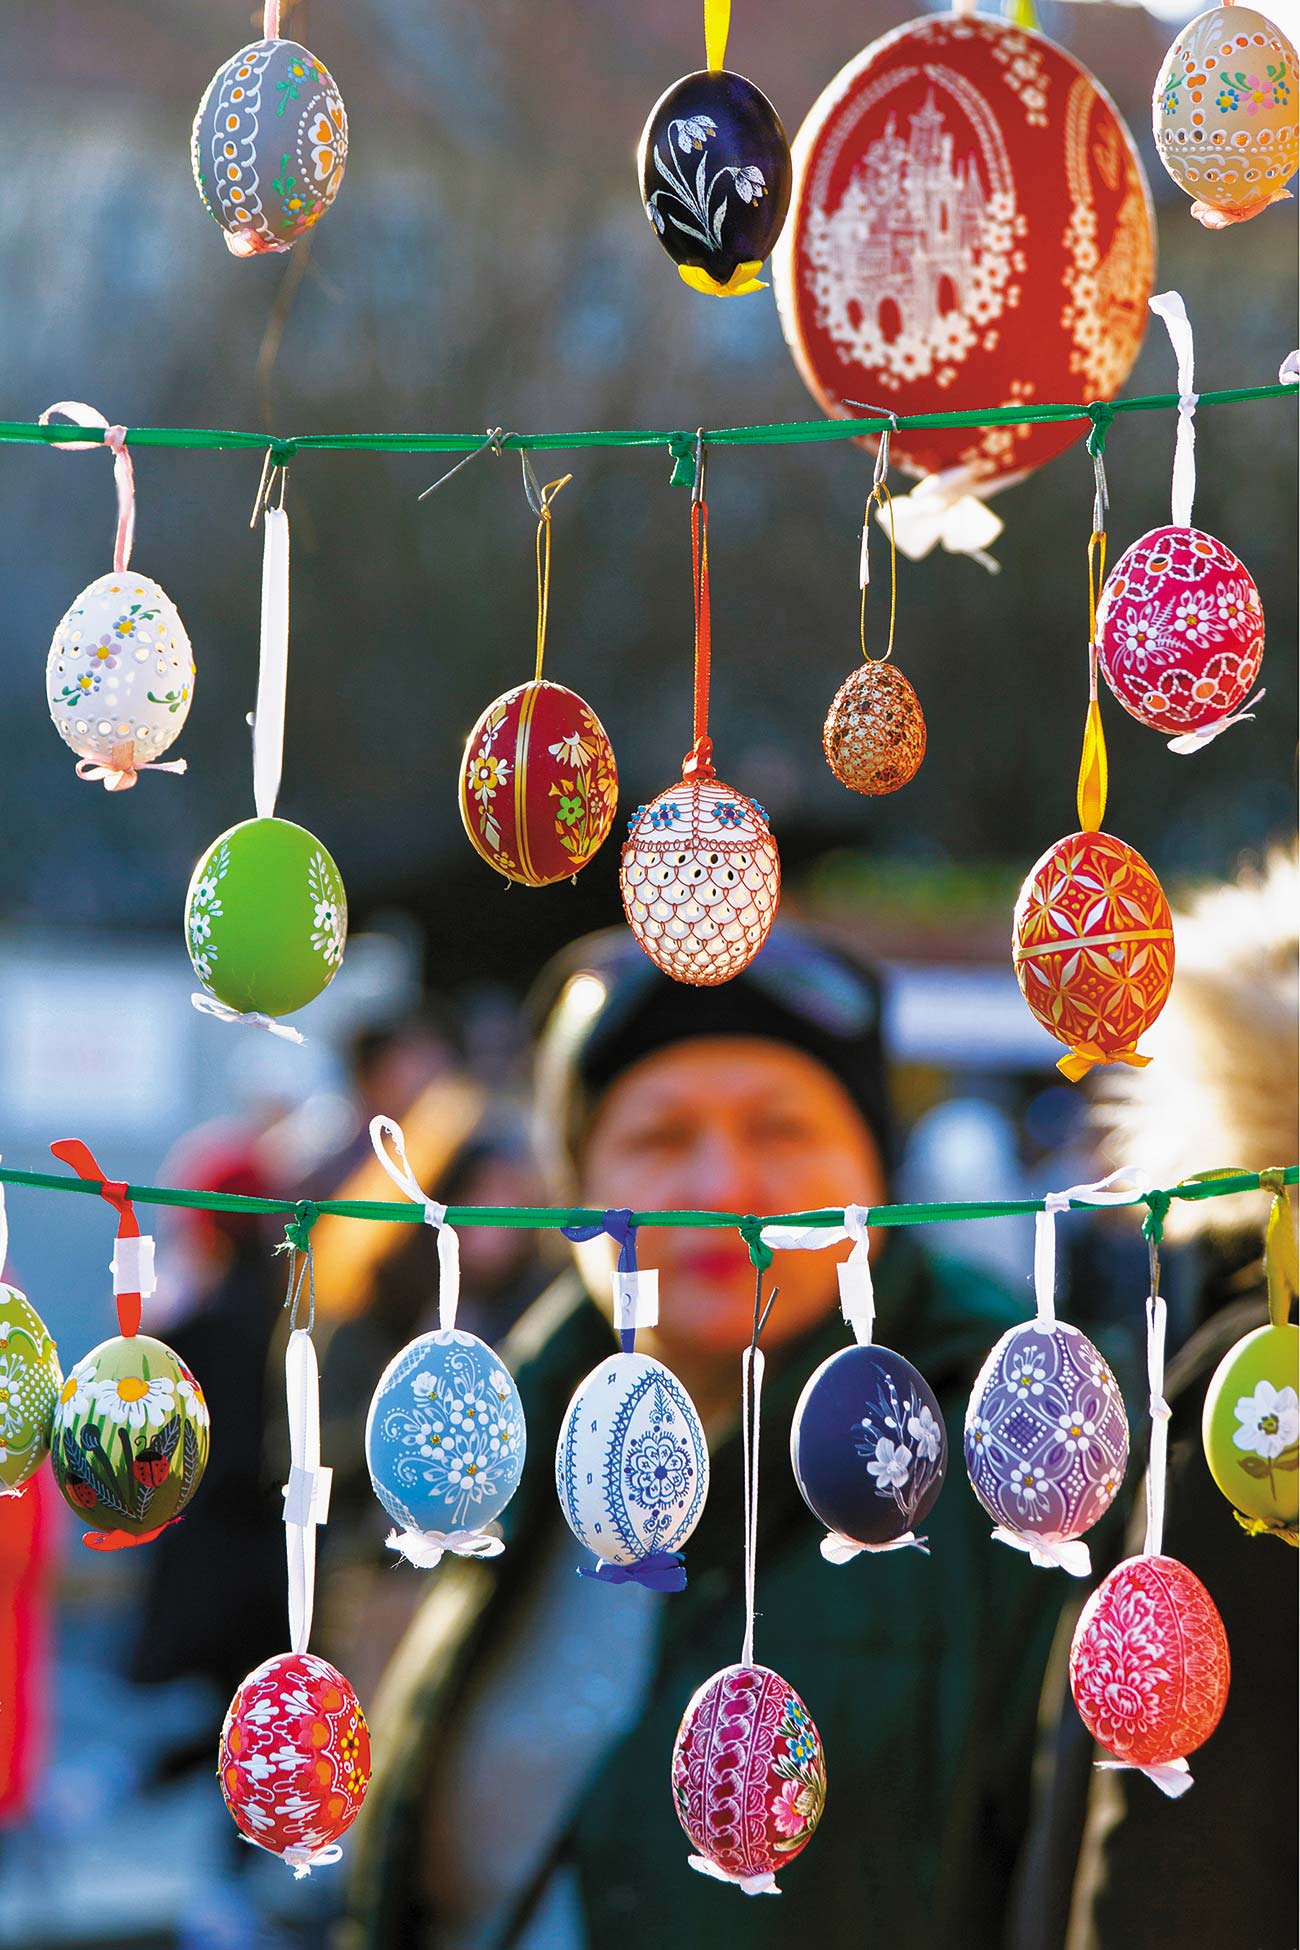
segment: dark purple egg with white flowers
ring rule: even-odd
[[[873,1345],[852,1345],[830,1356],[808,1379],[796,1408],[791,1429],[791,1456],[796,1482],[811,1511],[830,1531],[861,1545],[877,1546],[898,1540],[924,1520],[938,1497],[947,1467],[947,1437],[937,1398],[912,1363],[891,1350]]]
[[[695,72],[676,82],[652,109],[641,138],[638,157],[644,207],[661,244],[691,287],[717,296],[760,288],[756,275],[778,238],[790,203],[792,176],[789,142],[775,109],[759,89],[740,75],[721,69]]]

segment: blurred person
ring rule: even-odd
[[[750,1337],[756,1281],[737,1233],[643,1229],[639,1261],[660,1270],[660,1324],[639,1341],[677,1371],[704,1417],[712,1457],[709,1501],[686,1550],[688,1588],[668,1598],[631,1583],[611,1591],[575,1574],[585,1554],[566,1528],[554,1494],[553,1445],[573,1390],[613,1346],[606,1242],[593,1243],[528,1313],[502,1349],[523,1394],[530,1438],[522,1485],[501,1519],[510,1548],[496,1561],[443,1560],[391,1668],[374,1714],[378,1770],[352,1846],[346,1950],[637,1950],[666,1940],[773,1947],[802,1932],[828,1945],[860,1946],[867,1916],[880,1940],[997,1945],[1025,1813],[1035,1700],[1059,1595],[1049,1577],[989,1543],[989,1523],[957,1480],[926,1521],[934,1555],[911,1551],[834,1570],[818,1554],[821,1532],[795,1487],[783,1439],[806,1376],[850,1337],[838,1313],[835,1251],[779,1255],[769,1321],[758,1530],[760,1655],[803,1693],[827,1743],[828,1808],[805,1859],[788,1869],[777,1910],[691,1873],[668,1782],[673,1735],[692,1692],[737,1655],[743,1629],[739,1353]],[[751,968],[721,989],[686,989],[661,975],[621,930],[576,944],[542,979],[551,1006],[538,1051],[537,1121],[556,1197],[588,1206],[772,1213],[887,1199],[893,1147],[876,975],[817,936],[780,924]],[[974,1372],[997,1336],[1023,1312],[979,1271],[932,1260],[910,1234],[891,1230],[875,1238],[876,1335],[914,1360],[940,1396],[960,1477],[960,1422]]]
[[[1182,1950],[1191,1942],[1253,1950],[1290,1950],[1295,1943],[1298,1822],[1295,1735],[1298,1714],[1296,1557],[1283,1541],[1245,1535],[1205,1466],[1200,1430],[1206,1388],[1224,1354],[1268,1318],[1261,1244],[1271,1193],[1172,1204],[1164,1229],[1168,1261],[1184,1258],[1181,1292],[1191,1299],[1180,1328],[1171,1306],[1165,1396],[1172,1409],[1163,1549],[1201,1577],[1224,1619],[1232,1665],[1230,1692],[1219,1728],[1192,1758],[1195,1788],[1174,1807],[1139,1773],[1093,1771],[1094,1748],[1069,1695],[1066,1659],[1082,1597],[1067,1606],[1055,1641],[1044,1692],[1036,1803],[1016,1907],[1014,1950]],[[1300,872],[1295,847],[1274,849],[1261,868],[1204,893],[1174,919],[1177,961],[1171,997],[1144,1042],[1154,1061],[1146,1071],[1111,1070],[1102,1078],[1095,1122],[1105,1166],[1134,1161],[1152,1184],[1170,1186],[1207,1167],[1260,1168],[1295,1162],[1297,1131],[1297,973]],[[1146,1485],[1134,1471],[1127,1538],[1114,1534],[1113,1562],[1142,1550]],[[1129,1306],[1139,1322],[1147,1289],[1145,1262],[1129,1289]],[[1094,1552],[1098,1575],[1111,1566]]]

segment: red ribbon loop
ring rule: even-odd
[[[118,1213],[117,1239],[140,1237],[140,1229],[126,1182],[108,1179],[87,1145],[80,1139],[54,1141],[50,1147],[52,1154],[66,1164],[83,1180],[98,1184],[100,1196]],[[116,1295],[119,1332],[129,1338],[139,1332],[142,1316],[142,1297],[139,1292],[124,1292]]]

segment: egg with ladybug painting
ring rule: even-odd
[[[348,154],[348,126],[343,103],[332,77],[314,55],[294,41],[279,38],[259,40],[244,47],[218,70],[200,102],[190,139],[193,175],[203,203],[222,230],[228,249],[237,257],[287,250],[317,223],[339,193]]]
[[[663,972],[689,985],[710,986],[726,981],[746,967],[765,943],[780,901],[780,857],[762,806],[714,778],[696,777],[671,788],[633,815],[621,859],[620,886],[626,918],[641,947]]]
[[[73,1367],[63,1384],[54,1413],[51,1459],[56,1481],[67,1503],[98,1532],[119,1533],[143,1542],[186,1510],[201,1481],[209,1453],[210,1416],[203,1392],[193,1373],[168,1346],[150,1336],[141,1334],[107,1339]]]
[[[678,1820],[698,1853],[690,1859],[693,1866],[752,1895],[776,1889],[774,1875],[804,1849],[818,1825],[825,1804],[826,1770],[820,1735],[802,1699],[780,1675],[765,1666],[739,1664],[722,1669],[698,1689],[686,1708],[673,1749],[671,1775]]]
[[[362,1808],[371,1770],[370,1736],[364,1715],[349,1680],[323,1658],[306,1652],[278,1654],[266,1660],[243,1680],[231,1700],[221,1732],[218,1777],[227,1808],[243,1836],[286,1861],[300,1878],[338,1855],[334,1846]]]
[[[481,857],[508,880],[538,888],[573,876],[590,861],[609,834],[617,808],[618,777],[614,754],[604,728],[590,707],[571,690],[547,680],[535,680],[504,693],[483,712],[469,735],[460,766],[459,805],[466,834]]]
[[[917,1369],[902,1356],[876,1345],[855,1345],[834,1352],[809,1378],[798,1401],[791,1427],[790,1448],[795,1480],[810,1510],[835,1536],[871,1549],[897,1540],[915,1530],[932,1508],[942,1487],[947,1466],[947,1436],[937,1398]]]
[[[57,1350],[52,1337],[24,1294],[16,1288],[0,1282],[0,1495],[17,1493],[34,1474],[50,1450],[55,1412],[63,1382]]]
[[[730,296],[763,288],[757,274],[780,234],[791,198],[791,161],[788,140],[774,107],[755,85],[736,73],[718,69],[695,72],[676,82],[656,103],[643,130],[638,155],[643,205],[657,237],[687,285],[709,295]]]
[[[1073,1635],[1069,1663],[1072,1694],[1084,1724],[1101,1746],[1118,1761],[1139,1768],[1166,1766],[1194,1751],[1213,1734],[1226,1705],[1230,1676],[1229,1647],[1220,1615],[1205,1585],[1184,1564],[1159,1554],[1126,1559],[1107,1575],[1086,1602]]]

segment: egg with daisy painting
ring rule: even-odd
[[[141,1538],[152,1534],[185,1511],[199,1485],[208,1459],[210,1418],[203,1392],[195,1376],[174,1351],[150,1335],[115,1336],[99,1345],[74,1366],[64,1381],[54,1413],[51,1459],[56,1481],[67,1503],[95,1530]]]
[[[49,1451],[55,1411],[63,1381],[57,1350],[52,1337],[24,1294],[16,1288],[0,1282],[0,1495],[17,1493],[34,1474]]]

